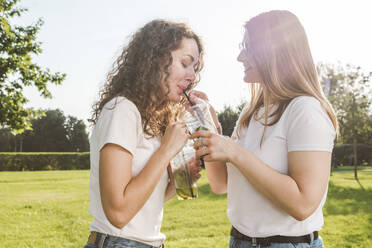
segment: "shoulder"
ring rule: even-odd
[[[323,107],[319,100],[314,97],[306,96],[301,96],[293,99],[288,107],[288,117],[285,122],[287,139],[288,151],[332,151],[335,132],[332,122],[326,111]]]
[[[112,143],[121,146],[133,154],[140,134],[142,129],[141,124],[140,114],[134,103],[123,97],[115,97],[106,103],[102,109],[99,117],[92,134],[92,140],[98,146],[98,152],[106,143]]]
[[[101,115],[104,116],[109,115],[107,116],[114,115],[124,115],[122,116],[128,115],[135,116],[140,119],[141,117],[140,113],[138,109],[134,103],[126,98],[121,96],[112,99],[105,104],[102,110]]]
[[[319,101],[315,97],[309,96],[300,96],[293,99],[292,100],[289,105],[290,108],[291,106],[291,109],[295,109],[312,108],[321,108],[321,105]]]
[[[119,96],[112,99],[105,104],[103,108],[104,110],[108,110],[110,111],[116,109],[127,110],[137,112],[139,112],[138,109],[134,103],[125,97]]]
[[[298,124],[305,125],[323,126],[321,127],[325,128],[334,130],[332,122],[329,116],[319,100],[314,97],[308,96],[301,96],[293,99],[290,103],[288,107],[288,125],[291,126]]]
[[[139,111],[135,104],[131,101],[124,97],[115,97],[106,103],[103,107],[97,122],[98,126],[102,126],[106,127],[107,125],[111,125],[114,123],[132,123],[137,126],[141,126],[141,116]]]
[[[318,115],[327,116],[325,109],[322,106],[319,100],[314,97],[310,96],[300,96],[293,99],[288,106],[288,115],[293,117],[297,117],[300,115],[314,116]]]

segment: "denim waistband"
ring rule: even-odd
[[[164,244],[163,244],[159,246],[153,246],[142,243],[137,241],[124,238],[110,235],[94,231],[91,231],[90,235],[89,236],[87,244],[91,245],[95,245],[98,247],[96,248],[101,248],[108,247],[103,245],[105,245],[105,241],[109,239],[113,239],[125,242],[130,242],[134,244],[138,244],[138,247],[143,248],[164,248]]]

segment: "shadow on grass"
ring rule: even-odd
[[[360,182],[358,178],[357,180],[356,180],[362,190],[365,191],[365,189],[361,183]]]
[[[340,231],[338,238],[342,238],[342,241],[337,241],[339,246],[332,246],[335,247],[372,247],[370,246],[362,246],[362,244],[367,244],[369,239],[371,238],[372,220],[372,189],[369,187],[365,187],[359,182],[360,187],[356,188],[347,187],[343,187],[330,182],[328,194],[326,203],[323,209],[326,218],[329,217],[329,221],[335,225],[330,229],[334,232]],[[331,239],[338,237],[334,233]],[[352,244],[357,244],[354,246],[350,245]],[[331,241],[335,243],[335,240]]]
[[[365,190],[358,180],[358,182],[361,188],[356,189],[352,188],[342,187],[335,185],[330,181],[329,188],[327,199],[327,203],[325,207],[325,213],[328,215],[340,215],[355,214],[359,213],[366,214],[372,219],[372,190],[370,189]]]

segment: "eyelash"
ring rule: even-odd
[[[185,65],[187,64],[181,62],[182,66],[185,68],[189,67],[187,66],[189,65]],[[195,72],[196,70],[197,72],[198,67],[196,64],[193,68]]]

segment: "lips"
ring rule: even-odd
[[[181,90],[181,94],[182,93],[188,89],[188,86],[182,86],[178,85],[177,87]]]
[[[179,86],[177,86],[178,90],[178,94],[183,94],[183,93],[187,88]]]
[[[249,70],[253,68],[250,66],[245,66],[245,72],[249,71]]]

